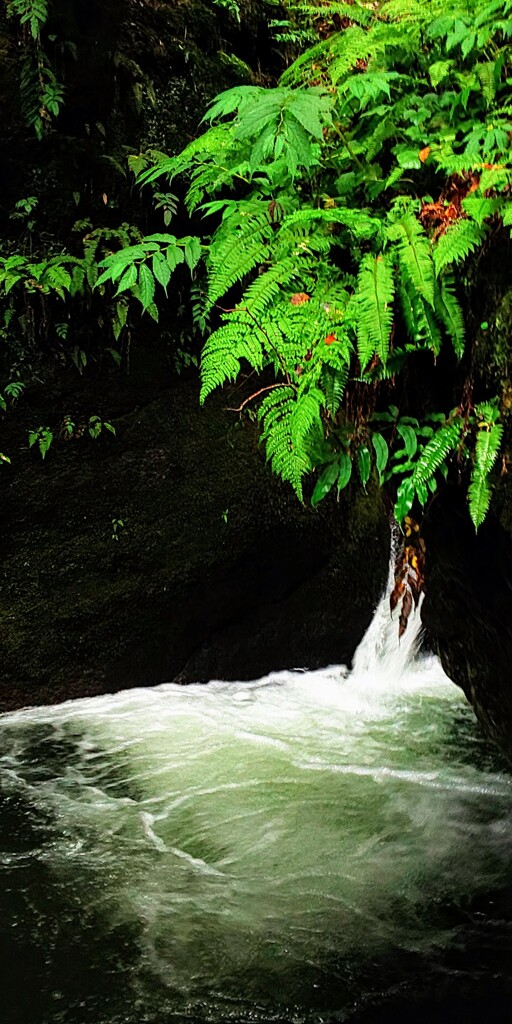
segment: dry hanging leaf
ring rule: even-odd
[[[399,640],[407,629],[408,620],[413,608],[417,608],[421,594],[424,589],[425,543],[419,534],[420,529],[419,525],[413,518],[408,516],[404,522],[404,531],[407,542],[402,549],[397,559],[395,571],[395,582],[390,598],[390,609],[392,614],[401,602],[399,621]]]

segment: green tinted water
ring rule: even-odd
[[[1,717],[0,918],[3,1024],[134,1024],[179,1021],[346,1020],[370,1006],[374,1015],[398,992],[445,992],[447,976],[457,992],[464,990],[463,978],[500,969],[499,993],[510,984],[501,951],[510,929],[492,894],[505,893],[510,882],[512,782],[478,736],[469,707],[434,659],[411,663],[405,645],[399,650],[382,608],[358,654],[353,673],[337,668],[316,672],[282,673],[252,684],[212,683],[207,686],[159,686]],[[496,948],[485,956],[491,932]]]

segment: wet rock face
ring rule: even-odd
[[[454,487],[433,504],[426,521],[424,531],[429,557],[427,591],[422,611],[423,621],[436,645],[446,672],[464,691],[486,732],[512,757],[512,536],[501,523],[507,502],[505,495],[498,496],[494,512],[475,535],[463,497]]]
[[[256,678],[272,669],[348,662],[370,620],[386,579],[389,539],[387,522],[378,495],[357,495],[351,503],[326,502],[316,511],[302,507],[289,489],[272,477],[259,448],[256,429],[224,410],[230,396],[218,395],[200,411],[196,380],[166,389],[125,412],[130,397],[124,392],[108,396],[111,410],[118,402],[117,437],[94,445],[86,440],[57,445],[44,463],[29,454],[4,491],[2,509],[3,582],[0,598],[0,709],[56,701],[72,697],[177,679],[184,682],[223,678]],[[113,540],[112,519],[124,522]]]

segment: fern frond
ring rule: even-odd
[[[476,531],[483,522],[489,509],[491,498],[491,487],[487,476],[480,474],[474,469],[468,491],[468,496],[470,516]]]
[[[495,423],[488,429],[483,429],[478,431],[475,449],[475,471],[485,476],[490,473],[496,461],[501,443],[503,432],[503,425],[500,423]]]
[[[329,59],[332,48],[336,41],[334,35],[324,40],[309,48],[294,61],[283,73],[279,81],[280,85],[292,87],[302,85],[318,77],[318,67],[325,64]]]
[[[382,226],[380,218],[371,215],[368,210],[357,207],[352,208],[339,206],[324,209],[304,206],[285,217],[282,223],[281,231],[289,230],[299,227],[305,227],[309,230],[313,230],[315,225],[322,223],[327,226],[337,225],[345,227],[358,239],[364,240],[376,237],[380,231]]]
[[[269,256],[269,245],[274,230],[266,208],[263,212],[248,217],[240,223],[237,229],[211,245],[208,257],[208,302],[210,307],[235,284],[252,271],[257,266],[265,262]]]
[[[496,94],[496,88],[497,82],[496,78],[497,62],[493,61],[477,63],[474,68],[482,87],[482,92],[488,106],[493,102]]]
[[[411,212],[404,216],[389,229],[388,234],[389,238],[396,242],[399,264],[402,271],[410,280],[417,292],[433,307],[434,303],[434,285],[435,277],[429,241],[420,223]]]
[[[195,139],[178,154],[170,157],[158,152],[154,152],[154,165],[142,171],[137,175],[137,183],[141,185],[151,184],[160,178],[165,176],[170,182],[177,176],[191,170],[197,162],[203,164],[213,159],[217,160],[219,164],[227,162],[223,159],[233,144],[233,126],[229,124],[221,124],[211,128]]]
[[[486,219],[493,216],[500,211],[502,204],[502,200],[498,198],[474,196],[472,195],[465,198],[462,203],[464,210],[469,218],[474,221],[480,226],[483,224]]]
[[[256,317],[261,317],[263,313],[285,287],[289,286],[293,279],[298,274],[297,261],[291,257],[279,261],[259,275],[244,292],[242,302],[245,307]]]
[[[263,424],[262,438],[265,444],[267,460],[271,463],[274,472],[292,485],[299,499],[303,501],[302,481],[305,474],[311,470],[311,464],[304,449],[295,447],[292,438],[292,420],[296,407],[295,392],[293,388],[283,387],[270,392],[262,402],[259,412],[259,419]]]
[[[423,345],[432,351],[437,358],[441,350],[442,342],[441,332],[439,327],[439,323],[433,310],[422,296],[417,296],[415,304],[417,319],[417,323],[418,335],[421,340]]]
[[[210,335],[204,346],[201,359],[201,384],[200,399],[201,405],[213,390],[224,385],[227,381],[236,379],[241,369],[240,359],[246,359],[252,368],[258,371],[262,370],[264,359],[261,342],[249,318],[245,319],[239,315],[233,317]]]
[[[485,228],[467,219],[460,219],[441,236],[433,248],[433,258],[437,276],[447,266],[461,262],[472,252],[482,244],[486,234]]]
[[[446,4],[441,0],[388,0],[381,6],[381,15],[391,21],[399,22],[406,21],[413,23],[421,23],[431,20],[436,16],[444,11]]]
[[[438,320],[439,316],[437,309],[435,313],[422,295],[417,292],[410,280],[406,276],[399,278],[398,287],[398,294],[408,336],[418,349],[428,348],[436,355],[440,353],[442,341]]]
[[[295,451],[300,452],[305,451],[305,440],[309,432],[316,426],[322,427],[320,412],[325,403],[324,395],[319,388],[311,387],[302,394],[298,394],[291,417],[290,423],[292,444]]]
[[[321,380],[323,393],[325,397],[325,403],[327,411],[332,419],[336,416],[340,408],[343,398],[348,378],[348,371],[349,367],[348,362],[341,368],[335,368],[329,365],[324,364],[322,367]]]
[[[455,291],[456,287],[453,273],[447,271],[438,280],[435,293],[435,312],[443,324],[452,342],[455,353],[458,359],[463,356],[465,344],[465,325],[462,310]]]
[[[367,61],[374,51],[371,34],[358,26],[353,26],[339,34],[332,49],[329,71],[332,82],[335,86],[346,76],[359,61]]]
[[[373,11],[368,9],[364,4],[355,0],[351,3],[343,2],[339,2],[339,0],[331,0],[328,7],[324,3],[304,2],[288,3],[287,6],[293,13],[315,20],[321,17],[348,19],[355,24],[366,25],[370,24],[374,16]]]
[[[462,421],[458,419],[451,423],[441,427],[422,450],[414,469],[411,479],[415,488],[427,483],[433,477],[435,473],[446,461],[449,454],[457,448],[462,430]]]
[[[226,187],[231,189],[238,181],[240,176],[247,172],[248,163],[240,160],[228,161],[232,166],[219,165],[216,159],[195,166],[190,175],[190,185],[185,196],[185,204],[189,213],[193,213],[203,202],[206,196],[210,197],[216,194]]]
[[[362,371],[375,351],[383,363],[387,361],[393,318],[394,279],[392,268],[387,257],[383,253],[375,257],[368,253],[361,262],[358,278],[357,300],[358,304],[358,322],[357,329],[359,358]]]
[[[489,477],[498,456],[503,433],[503,424],[491,421],[498,416],[498,409],[491,403],[483,403],[476,408],[477,415],[486,417],[490,422],[480,424],[476,440],[474,455],[474,461],[468,493],[469,510],[472,521],[477,531],[486,517],[490,504],[492,491]]]

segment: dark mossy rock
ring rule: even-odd
[[[441,657],[445,672],[464,690],[487,734],[512,758],[512,479],[507,469],[511,440],[509,415],[512,407],[512,291],[510,287],[511,242],[508,232],[499,231],[493,235],[493,244],[473,268],[473,283],[469,301],[469,322],[472,333],[471,358],[464,363],[458,391],[453,391],[454,402],[498,397],[504,430],[502,454],[494,472],[491,510],[477,534],[471,522],[464,487],[450,487],[432,504],[424,526],[429,558],[427,589],[422,615]]]
[[[429,567],[426,595],[422,610],[423,621],[440,655],[445,672],[464,690],[487,734],[499,744],[508,756],[512,755],[512,487],[502,484],[495,498],[494,509],[477,533],[472,525],[463,493],[459,488],[450,488],[434,502],[425,521],[424,532],[429,554]]]
[[[95,443],[87,439],[57,440],[43,464],[33,449],[21,457],[24,466],[13,472],[2,501],[3,582],[0,612],[1,660],[1,709],[178,678],[182,681],[257,677],[273,669],[348,662],[369,621],[386,579],[389,539],[386,518],[378,494],[352,496],[352,501],[328,501],[317,511],[302,507],[290,490],[273,478],[262,457],[255,428],[224,410],[226,395],[214,396],[201,412],[196,380],[163,391],[132,410],[122,411],[137,392],[109,396],[112,405],[118,404],[117,437]],[[71,396],[55,394],[54,404],[64,409]],[[28,421],[37,411],[23,411]]]

